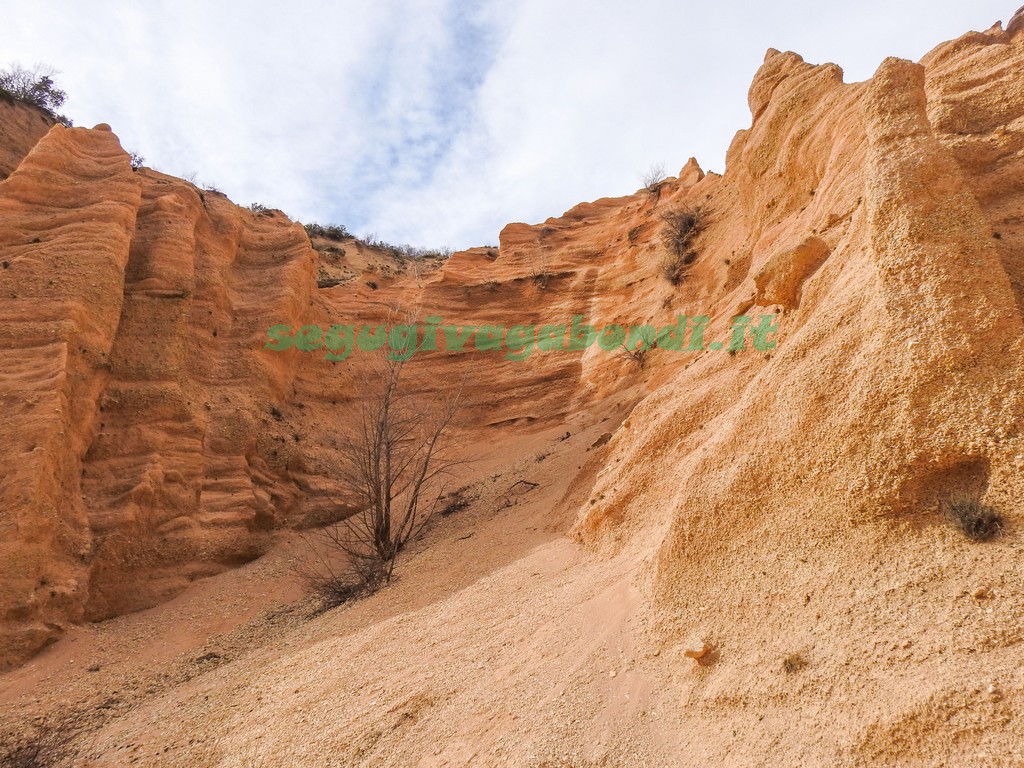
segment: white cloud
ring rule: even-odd
[[[870,0],[849,7],[799,0],[753,6],[733,0],[705,3],[639,0],[611,5],[573,0],[386,0],[325,4],[313,2],[131,2],[57,0],[7,8],[0,36],[1,60],[50,63],[62,72],[57,82],[70,93],[66,112],[81,125],[109,122],[128,147],[165,171],[213,182],[238,202],[262,201],[306,220],[333,221],[398,242],[461,247],[494,241],[508,221],[537,221],[562,212],[579,201],[632,192],[651,163],[663,160],[672,173],[694,154],[706,169],[723,170],[725,149],[736,130],[749,125],[746,90],[768,47],[797,51],[811,62],[834,61],[845,69],[847,82],[868,78],[886,54],[918,59],[937,43],[1010,15],[1004,3]]]

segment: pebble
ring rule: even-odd
[[[706,641],[700,640],[687,645],[684,651],[684,655],[694,659],[702,666],[706,666],[712,662],[714,657],[713,651],[714,649],[712,645]]]

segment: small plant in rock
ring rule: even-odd
[[[788,674],[793,674],[801,670],[807,666],[807,661],[798,653],[788,654],[783,660],[782,663],[783,670]]]
[[[662,274],[672,285],[677,286],[685,279],[687,268],[697,259],[697,253],[692,248],[693,241],[702,230],[704,225],[703,217],[700,209],[680,208],[662,214],[662,240],[668,252],[662,264]]]
[[[992,539],[1002,533],[1004,529],[1004,521],[1001,515],[993,508],[975,499],[953,499],[946,502],[944,506],[945,512],[948,518],[969,538],[976,541],[984,541]]]
[[[665,244],[672,253],[682,255],[689,251],[693,239],[702,231],[704,224],[700,209],[684,207],[664,212],[661,217],[663,224],[662,236]]]
[[[662,276],[673,286],[678,286],[685,281],[687,272],[683,259],[677,256],[670,254],[663,259],[661,267]]]
[[[528,259],[531,277],[535,284],[542,289],[546,288],[551,277],[551,273],[549,267],[547,254],[543,246],[539,246],[538,251],[534,254],[529,254]]]
[[[437,513],[441,516],[446,517],[470,507],[474,499],[468,495],[469,490],[469,486],[464,486],[443,497],[444,504]]]
[[[629,349],[624,343],[617,351],[618,356],[634,364],[641,370],[645,367],[647,359],[650,349],[645,345],[641,345],[634,349]]]
[[[651,195],[655,196],[659,195],[662,187],[666,178],[665,167],[664,163],[655,163],[641,177],[641,181],[645,190]]]

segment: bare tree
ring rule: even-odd
[[[444,479],[459,462],[450,455],[450,436],[462,392],[447,392],[435,397],[411,394],[401,383],[404,361],[387,358],[367,378],[374,390],[354,410],[352,423],[339,440],[342,480],[359,511],[307,538],[313,552],[313,563],[300,567],[300,575],[322,599],[326,608],[377,589],[391,579],[397,557],[409,541],[416,537],[433,515],[444,490]]]
[[[665,167],[665,163],[656,163],[651,166],[648,171],[641,176],[642,184],[649,194],[653,195],[657,195],[660,191],[662,184],[666,177]]]

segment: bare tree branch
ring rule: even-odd
[[[322,598],[325,608],[379,588],[391,579],[398,554],[429,522],[445,489],[444,480],[461,462],[450,454],[450,436],[462,399],[462,390],[441,393],[440,397],[413,396],[401,385],[404,362],[383,354],[364,378],[372,391],[354,408],[351,425],[337,441],[341,458],[340,477],[358,502],[360,510],[341,521],[314,534],[302,534],[312,552],[312,562],[298,568],[300,577]]]

